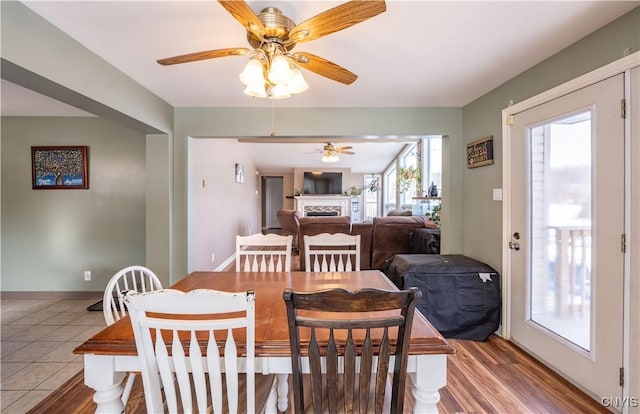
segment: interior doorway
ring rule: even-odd
[[[283,176],[262,176],[262,229],[263,233],[275,230],[279,230],[281,227],[277,217],[277,211],[283,208],[283,200],[284,196],[283,183]]]

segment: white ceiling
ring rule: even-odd
[[[347,68],[360,77],[351,85],[343,85],[310,72],[303,72],[310,86],[309,91],[276,103],[277,107],[415,107],[430,106],[461,107],[639,5],[638,1],[403,1],[387,0],[387,12],[347,29],[310,42],[298,44],[294,50],[313,53]],[[248,47],[243,27],[216,1],[50,1],[23,1],[26,5],[124,73],[175,107],[271,107],[271,101],[246,97],[238,77],[248,58],[241,56],[227,57],[165,67],[156,63],[157,59],[191,52],[230,47]],[[295,1],[247,1],[256,13],[266,6],[276,6],[295,22],[299,23],[343,2],[299,0]],[[2,115],[43,115],[47,103],[30,106],[4,81],[2,87]],[[366,159],[365,150],[376,145],[369,144],[356,149],[357,155],[349,159]],[[62,116],[65,112],[48,101],[53,115]],[[38,113],[28,114],[31,107]]]

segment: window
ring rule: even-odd
[[[439,135],[435,136],[424,136],[419,142],[408,144],[392,165],[384,172],[384,212],[385,216],[391,209],[414,210],[415,201],[414,197],[428,196],[428,187],[437,188],[438,198],[442,193],[442,175],[443,137]],[[398,187],[398,170],[407,168],[419,169],[419,179],[407,187]],[[424,214],[440,204],[439,200],[433,201],[422,200],[429,206],[424,212],[417,212],[417,214]]]
[[[434,185],[437,189],[438,196],[441,196],[442,188],[442,136],[431,136],[423,139],[423,144],[424,148],[423,153],[424,154],[423,171],[423,191],[426,193],[430,186]]]
[[[396,200],[397,194],[396,190],[397,186],[397,170],[395,164],[389,168],[385,174],[384,179],[385,183],[384,190],[384,211],[385,215],[391,210],[396,208]]]
[[[363,191],[365,207],[364,212],[364,221],[372,221],[374,217],[378,216],[379,212],[378,204],[380,197],[380,175],[371,174],[364,177],[364,184],[365,190]]]
[[[401,168],[408,168],[419,169],[420,160],[419,147],[417,144],[413,144],[408,147],[406,151],[400,156],[399,161]],[[401,189],[400,198],[401,210],[411,210],[413,203],[413,197],[423,194],[418,194],[418,188],[421,180],[417,179],[408,187]]]

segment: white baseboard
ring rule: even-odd
[[[228,258],[224,261],[217,267],[213,270],[216,271],[222,271],[230,265],[234,263],[235,263],[235,254],[234,254]]]

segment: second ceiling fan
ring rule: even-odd
[[[352,146],[348,146],[336,147],[332,142],[327,142],[322,148],[315,151],[321,153],[322,153],[322,161],[327,162],[335,162],[339,161],[339,154],[355,155],[355,152],[351,151],[353,148]]]
[[[383,0],[351,1],[320,13],[297,25],[274,6],[265,8],[257,16],[246,2],[241,0],[217,0],[247,31],[247,40],[253,49],[242,47],[219,49],[191,53],[160,59],[156,62],[162,65],[170,65],[230,56],[250,55],[251,59],[240,76],[242,82],[247,86],[245,93],[258,97],[278,98],[277,92],[299,93],[306,90],[307,86],[298,68],[300,67],[343,84],[351,84],[357,79],[357,75],[341,66],[323,58],[307,52],[291,52],[296,44],[311,41],[349,27],[382,13],[387,9]]]

